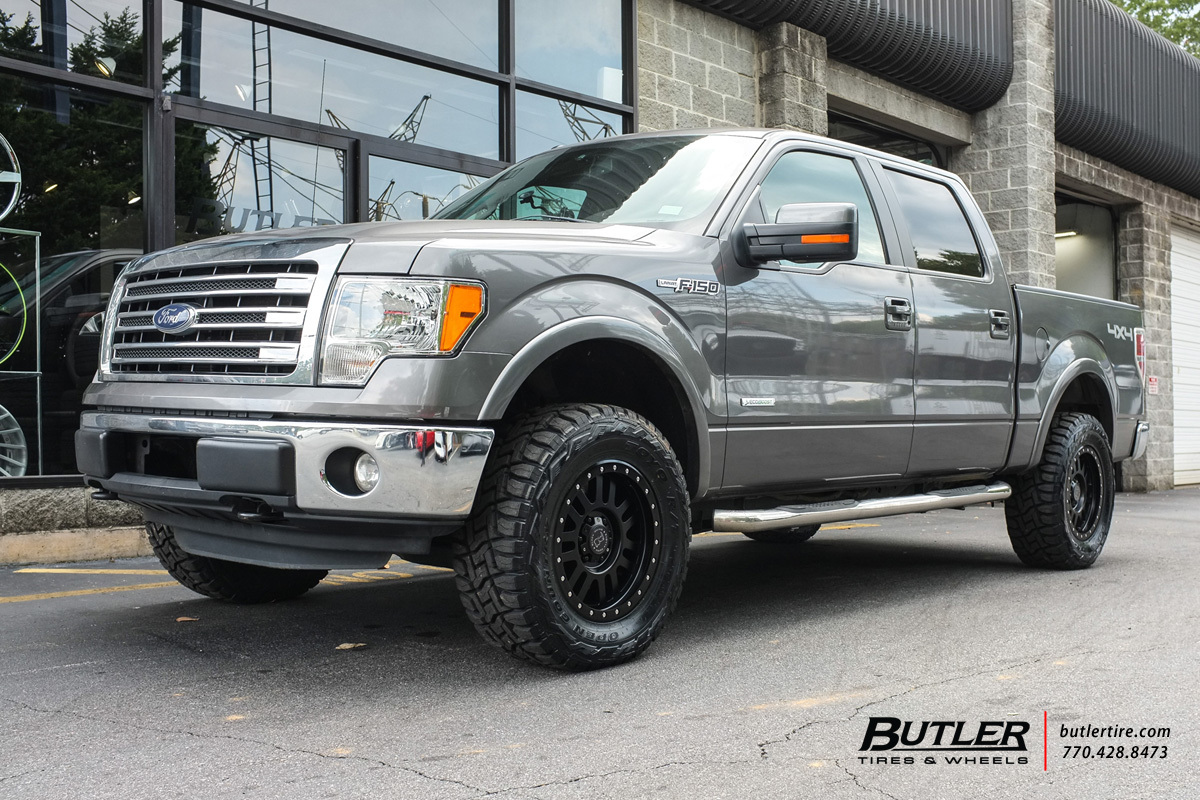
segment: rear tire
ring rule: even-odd
[[[485,640],[513,655],[558,669],[585,670],[623,663],[642,653],[658,635],[679,596],[685,575],[690,535],[689,497],[680,465],[665,438],[648,420],[624,408],[609,405],[575,404],[544,408],[519,418],[501,435],[482,480],[473,514],[457,543],[455,565],[460,596],[468,616]]]
[[[179,547],[170,526],[157,523],[146,523],[148,537],[153,550],[162,565],[179,583],[195,592],[214,599],[240,604],[255,604],[288,600],[300,596],[312,588],[328,574],[326,570],[272,568],[229,561],[187,553]]]
[[[743,532],[744,536],[757,542],[772,544],[799,544],[809,540],[817,533],[821,526],[817,525],[810,525],[796,526],[789,528],[752,532]]]
[[[1095,417],[1081,413],[1064,413],[1056,416],[1047,439],[1041,464],[1013,481],[1013,493],[1004,505],[1007,527],[1014,551],[1024,563],[1031,566],[1066,570],[1087,568],[1099,557],[1111,527],[1115,496],[1115,472],[1107,435]]]

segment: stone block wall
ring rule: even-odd
[[[117,527],[142,524],[141,512],[135,507],[121,502],[98,502],[91,499],[92,488],[72,487],[47,489],[0,489],[0,535],[54,530]]]
[[[1171,228],[1177,218],[1200,224],[1200,200],[1156,183],[1067,145],[1056,145],[1056,171],[1059,182],[1068,187],[1101,194],[1118,209],[1118,298],[1142,307],[1147,335],[1147,374],[1159,377],[1159,395],[1147,395],[1148,417],[1152,427],[1148,450],[1144,458],[1122,464],[1124,488],[1129,491],[1152,491],[1174,487],[1174,407],[1171,317]]]
[[[756,37],[760,117],[760,124],[765,127],[782,128],[824,135],[828,129],[827,52],[825,38],[785,22],[769,26],[758,33]]]
[[[949,167],[963,178],[982,207],[995,236],[1008,273],[1017,282],[1054,289],[1055,172],[1054,37],[1052,0],[1013,0],[1014,45],[1014,76],[1006,94],[999,103],[974,115],[972,144],[953,153]]]
[[[755,32],[732,21],[674,0],[638,0],[638,90],[639,130],[645,131],[713,127],[748,127],[758,125]]]

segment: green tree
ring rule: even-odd
[[[1150,28],[1176,43],[1193,56],[1200,57],[1200,4],[1192,0],[1112,0],[1113,3]]]
[[[140,247],[143,240],[142,198],[144,107],[142,103],[0,74],[0,131],[12,144],[22,162],[23,185],[18,207],[5,224],[43,233],[43,255],[104,247]],[[140,82],[145,40],[137,15],[128,9],[115,16],[107,14],[68,52],[71,72],[100,76],[96,63],[101,56],[115,60],[114,79]],[[45,63],[45,48],[32,15],[15,25],[13,15],[0,12],[0,54],[35,63]],[[217,147],[190,130],[191,123],[181,123],[177,157],[190,164],[204,163],[215,155]],[[187,197],[217,197],[215,178],[196,169],[178,173],[179,189]],[[179,48],[179,36],[164,41],[164,62]],[[164,68],[164,81],[171,82],[179,68]],[[62,98],[69,102],[69,111],[63,111]]]

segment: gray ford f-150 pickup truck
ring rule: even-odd
[[[202,594],[239,603],[281,600],[302,594],[333,568],[378,568],[393,556],[453,564],[466,612],[487,640],[513,653],[554,667],[578,669],[617,663],[641,653],[657,635],[681,590],[693,531],[736,531],[763,542],[801,542],[829,522],[1002,501],[1016,555],[1031,566],[1085,568],[1097,558],[1111,527],[1115,462],[1139,455],[1146,445],[1141,317],[1135,306],[1010,283],[981,212],[960,180],[950,173],[865,149],[791,132],[747,130],[636,135],[557,149],[517,164],[456,200],[427,222],[366,224],[239,235],[146,255],[122,273],[107,310],[100,366],[77,437],[78,463],[100,499],[122,499],[143,507],[153,548],[175,579]]]

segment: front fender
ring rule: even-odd
[[[677,342],[634,321],[610,316],[586,316],[565,321],[537,335],[516,353],[503,370],[485,399],[479,414],[481,420],[501,419],[524,382],[546,361],[567,347],[584,342],[601,340],[616,341],[636,346],[654,357],[671,374],[682,389],[694,427],[693,440],[696,447],[698,482],[701,494],[710,486],[712,445],[710,441],[709,417],[711,404],[706,402],[706,392],[697,385],[692,373],[697,364],[688,365],[684,360],[689,355],[703,363],[703,357],[694,345],[681,353]],[[709,401],[720,396],[710,388],[707,394]],[[685,335],[686,341],[692,343],[691,337]]]

